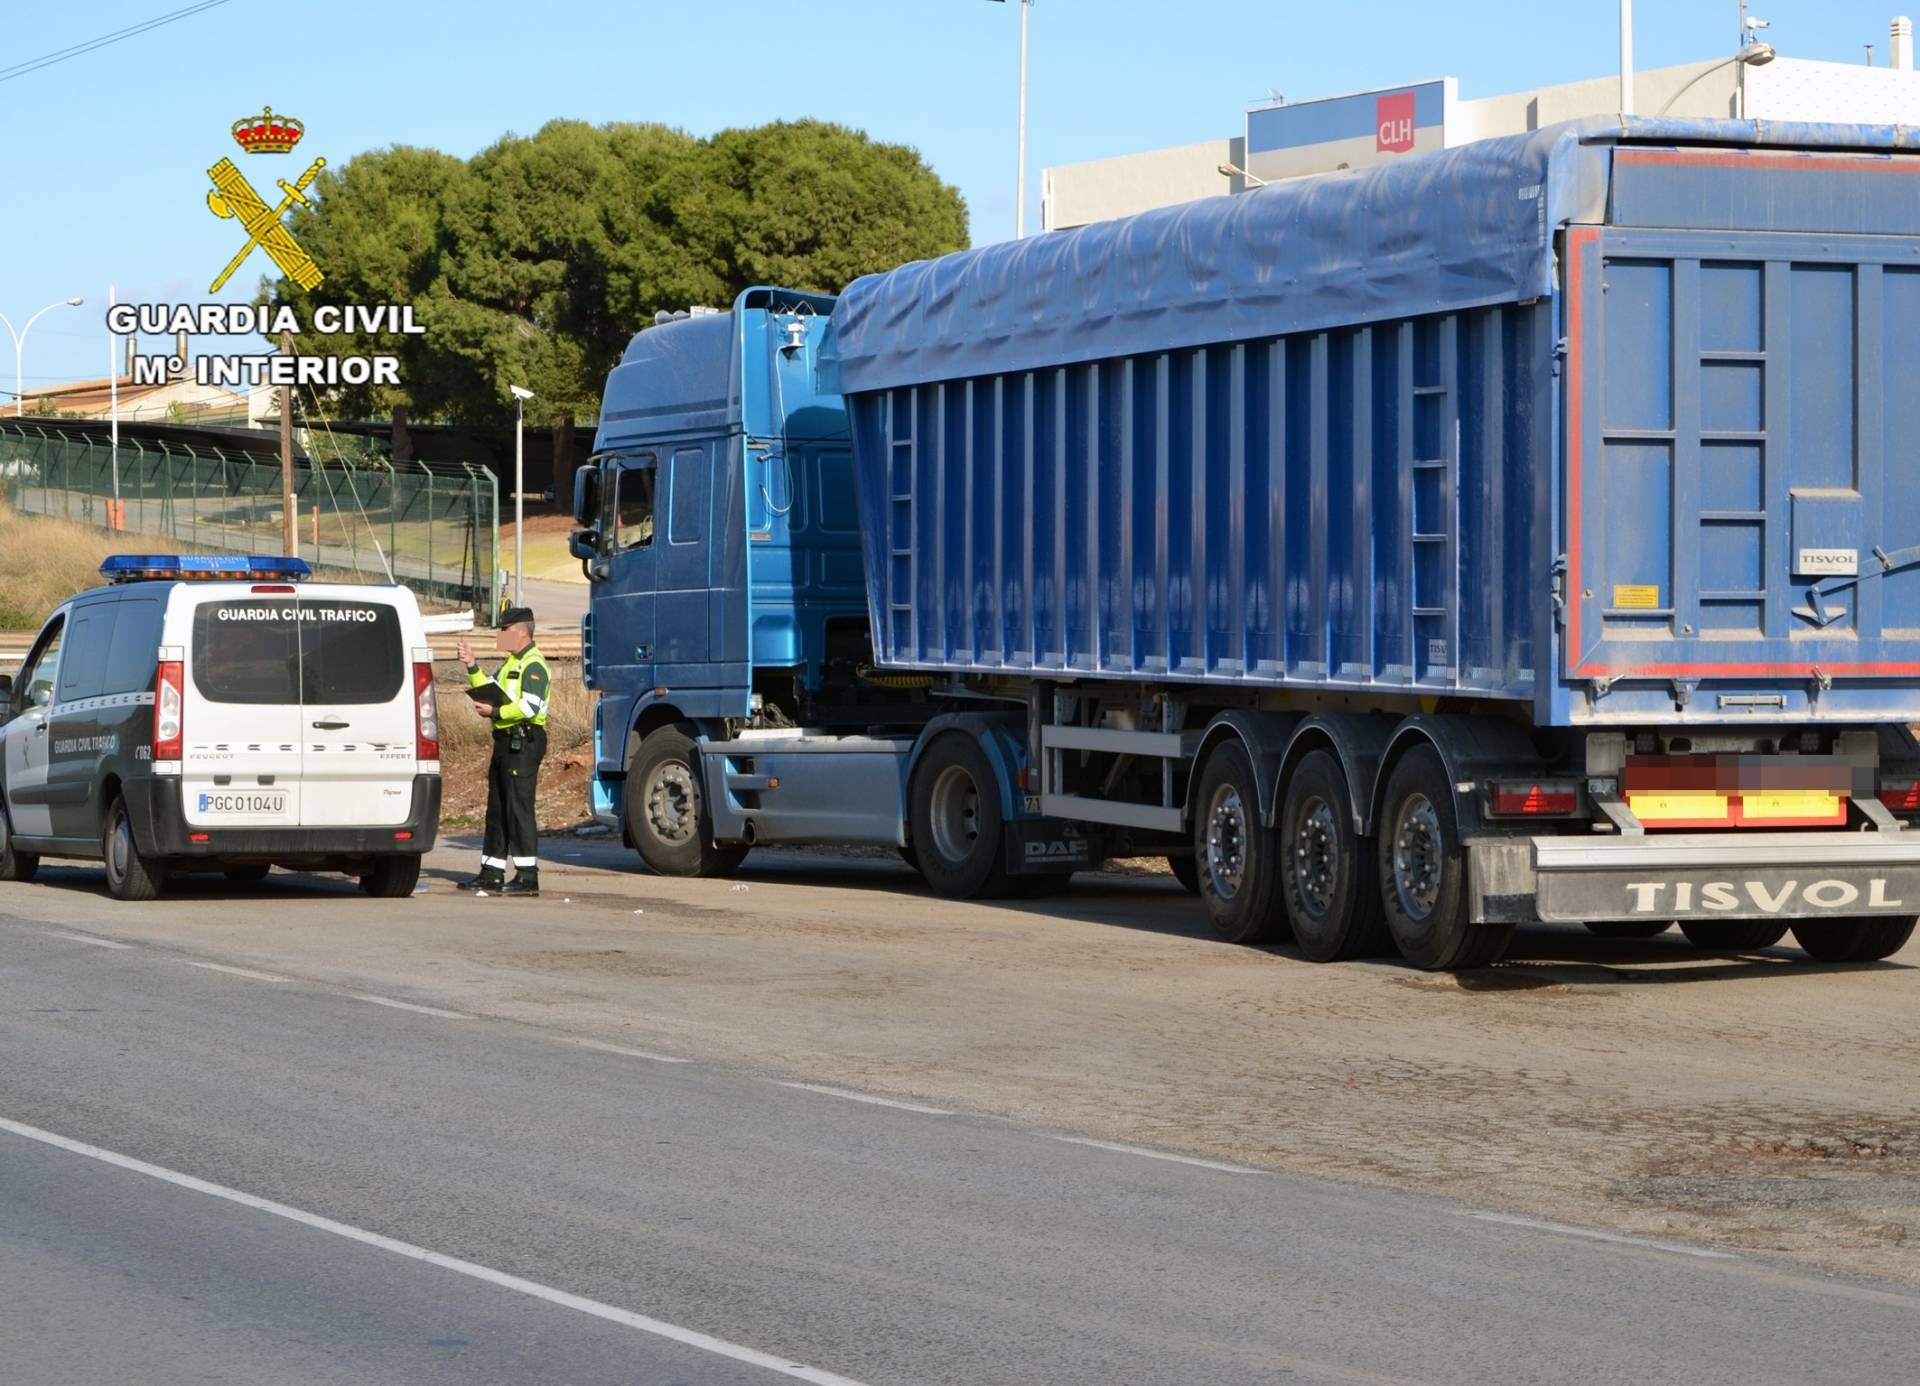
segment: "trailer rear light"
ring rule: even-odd
[[[154,712],[152,757],[155,762],[181,761],[184,729],[183,661],[163,660],[158,663]]]
[[[413,681],[416,698],[416,759],[422,761],[437,761],[440,757],[437,706],[433,684],[433,667],[431,662],[414,662],[413,667]]]
[[[1575,815],[1580,807],[1577,786],[1569,782],[1553,781],[1514,781],[1510,782],[1495,782],[1492,786],[1490,811],[1495,816],[1555,817]]]
[[[1884,782],[1878,792],[1878,797],[1887,808],[1899,812],[1920,812],[1920,780]]]

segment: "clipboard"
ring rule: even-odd
[[[503,707],[509,700],[505,691],[495,682],[490,681],[481,685],[469,687],[465,691],[468,697],[484,705],[495,708]]]

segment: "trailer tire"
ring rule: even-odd
[[[1812,923],[1791,926],[1795,942],[1815,960],[1832,963],[1877,961],[1889,957],[1906,945],[1916,927],[1916,918],[1867,916],[1847,918],[1826,923]]]
[[[1282,895],[1279,833],[1260,823],[1258,783],[1253,763],[1238,739],[1223,742],[1207,760],[1200,777],[1193,828],[1195,840],[1194,858],[1200,897],[1216,935],[1228,943],[1254,945],[1289,942],[1291,933]]]
[[[24,883],[33,880],[41,861],[38,855],[17,850],[13,847],[10,827],[3,804],[0,804],[0,881]]]
[[[684,723],[658,727],[641,740],[627,773],[624,815],[627,831],[641,857],[652,870],[661,875],[708,878],[727,876],[739,866],[751,849],[745,845],[720,846],[714,842],[711,814],[704,797],[695,730]]]
[[[1391,951],[1394,944],[1385,924],[1379,891],[1373,887],[1371,846],[1355,834],[1353,810],[1345,772],[1332,752],[1322,749],[1306,754],[1289,778],[1284,794],[1279,837],[1284,904],[1296,946],[1309,961],[1328,962],[1380,955]]]
[[[962,731],[947,731],[933,738],[915,764],[908,792],[912,848],[920,873],[936,894],[955,899],[999,898],[1009,892],[1009,880],[1005,864],[1005,834],[995,771],[975,736]]]
[[[1679,926],[1689,943],[1702,951],[1725,952],[1755,951],[1773,946],[1786,934],[1789,925],[1768,920],[1724,919],[1701,918],[1680,921]]]
[[[1669,930],[1672,926],[1671,921],[1624,920],[1620,921],[1587,921],[1584,927],[1599,937],[1618,939],[1645,939],[1655,937]]]
[[[1198,858],[1193,855],[1170,855],[1166,858],[1171,873],[1186,892],[1197,896],[1200,891]]]
[[[1503,954],[1513,935],[1513,925],[1473,924],[1467,906],[1466,856],[1457,829],[1452,783],[1438,752],[1425,744],[1408,752],[1396,765],[1388,781],[1378,841],[1379,886],[1387,923],[1401,956],[1413,966],[1430,971],[1453,971],[1489,966]]]

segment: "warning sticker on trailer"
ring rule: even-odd
[[[1659,608],[1660,588],[1656,585],[1614,585],[1612,593],[1612,606],[1616,609],[1641,610]]]

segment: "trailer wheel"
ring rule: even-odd
[[[711,815],[702,789],[697,744],[691,728],[681,724],[657,728],[643,739],[628,770],[625,799],[626,830],[646,864],[658,874],[707,878],[725,876],[737,868],[750,849],[744,845],[719,846],[714,843]]]
[[[1847,918],[1826,923],[1815,922],[1791,926],[1796,943],[1813,958],[1822,962],[1860,962],[1881,960],[1898,951],[1909,941],[1916,927],[1916,918],[1868,916]]]
[[[1379,893],[1373,886],[1369,846],[1353,830],[1354,817],[1346,776],[1337,758],[1325,749],[1310,752],[1294,770],[1285,792],[1280,835],[1283,899],[1296,945],[1310,961],[1327,962],[1379,955],[1391,951],[1393,941],[1386,930]]]
[[[935,737],[917,761],[908,790],[912,847],[921,874],[936,894],[955,899],[995,898],[1008,893],[1003,824],[995,772],[979,742],[966,732],[950,731]]]
[[[1460,841],[1453,804],[1453,788],[1439,754],[1430,746],[1419,746],[1399,761],[1388,782],[1378,849],[1380,889],[1388,927],[1403,959],[1424,971],[1452,971],[1488,966],[1503,954],[1513,935],[1513,925],[1476,925],[1469,920],[1465,853]]]
[[[1725,952],[1755,951],[1773,946],[1787,933],[1787,924],[1763,920],[1701,918],[1680,921],[1679,926],[1689,943],[1704,951]]]
[[[1238,741],[1228,741],[1215,750],[1202,771],[1196,802],[1194,858],[1200,897],[1215,933],[1226,942],[1249,945],[1288,942],[1292,936],[1282,899],[1279,834],[1260,823],[1257,781],[1252,761]]]
[[[1671,929],[1671,921],[1624,920],[1620,921],[1587,921],[1585,927],[1592,933],[1601,937],[1619,939],[1645,939],[1657,936]]]

